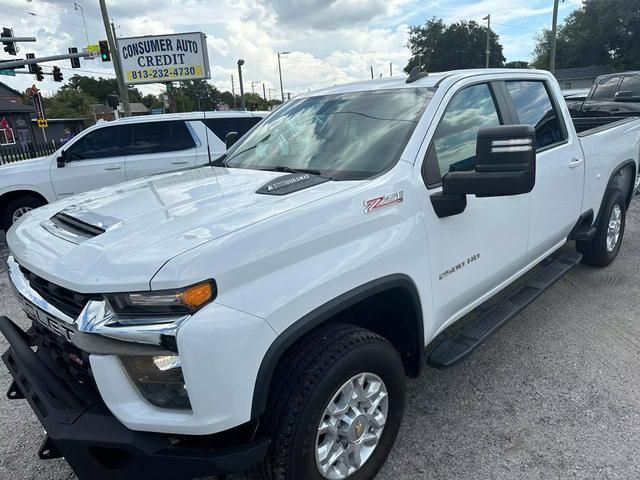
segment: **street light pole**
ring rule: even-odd
[[[486,49],[486,68],[490,68],[490,46],[491,24],[491,16],[489,13],[487,16],[483,18],[483,20],[487,20],[488,24],[487,30]]]
[[[245,62],[242,58],[237,61],[238,69],[239,80],[240,92],[240,109],[243,111],[247,110],[246,109],[245,105],[244,90],[243,84],[242,69],[242,64],[243,66]]]
[[[265,83],[264,82],[262,83],[263,89],[263,96],[265,101],[267,100],[266,91]]]
[[[282,52],[278,51],[278,66],[279,74],[280,86],[282,102],[284,103],[285,99],[284,91],[283,88],[283,84],[281,66],[281,55],[285,55],[290,53],[292,53],[288,51]]]
[[[556,47],[557,27],[557,23],[559,4],[559,0],[554,0],[553,16],[552,25],[551,39],[550,56],[550,72],[555,72],[556,56]]]
[[[74,10],[80,10],[81,12],[85,33],[87,45],[88,48],[89,43],[89,39],[84,12],[82,6],[74,2]]]

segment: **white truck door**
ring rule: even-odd
[[[62,150],[65,161],[64,167],[59,167],[55,161],[51,163],[51,179],[54,190],[58,199],[77,194],[82,192],[120,183],[126,180],[125,173],[125,152],[131,140],[130,136],[131,128],[124,125],[105,126],[82,135],[68,147]]]
[[[556,104],[552,98],[561,98],[559,90],[554,96],[553,87],[542,80],[515,80],[506,82],[507,101],[512,103],[516,123],[533,125],[536,129],[536,147],[537,153],[535,186],[531,194],[531,220],[529,234],[529,258],[536,258],[564,241],[579,219],[583,197],[585,164],[581,147],[572,125],[566,125],[564,119],[569,119],[570,115],[565,105]]]
[[[172,120],[170,121],[153,121],[133,124],[133,146],[127,154],[126,163],[126,178],[130,180],[155,174],[173,171],[195,165],[198,154],[198,148],[191,131],[183,120]]]
[[[506,117],[498,106],[505,104],[502,90],[489,83],[476,83],[447,94],[436,115],[437,126],[426,149],[422,170],[422,178],[426,186],[423,207],[428,244],[434,309],[433,334],[443,326],[452,322],[476,306],[525,266],[529,225],[529,194],[502,197],[482,198],[467,194],[467,208],[460,214],[438,218],[428,197],[441,191],[442,176],[450,171],[475,169],[476,142],[478,130],[483,127],[497,126],[507,122],[500,120]]]

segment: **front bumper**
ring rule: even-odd
[[[1,357],[14,379],[7,396],[11,399],[26,398],[47,433],[47,437],[39,453],[42,459],[64,457],[80,479],[104,480],[145,479],[180,479],[213,475],[244,470],[262,461],[271,441],[265,437],[237,447],[216,449],[214,437],[175,435],[132,431],[128,429],[111,414],[98,393],[90,387],[67,378],[46,363],[30,347],[31,341],[29,335],[16,326],[9,318],[0,316],[0,330],[11,346]]]

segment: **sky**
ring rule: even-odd
[[[243,70],[245,91],[251,91],[251,82],[261,94],[263,82],[269,96],[278,96],[277,51],[290,51],[282,59],[283,89],[293,95],[304,91],[370,78],[372,65],[376,76],[400,75],[411,54],[406,47],[409,26],[418,25],[435,16],[450,22],[471,19],[483,24],[485,15],[491,14],[492,28],[500,37],[507,60],[530,60],[537,34],[551,23],[553,0],[105,0],[119,37],[199,31],[206,33],[211,69],[211,81],[219,90],[231,90],[231,75],[235,76],[237,93],[237,58],[245,59]],[[36,36],[37,43],[21,43],[19,56],[32,51],[37,57],[65,53],[70,46],[85,47],[87,35],[91,44],[106,38],[97,0],[77,0],[78,10],[72,0],[0,0],[0,26],[13,27],[15,36]],[[65,80],[75,73],[91,76],[114,77],[112,63],[82,59],[80,69],[72,70],[69,60],[44,64],[44,72],[50,71],[53,65],[61,66]],[[21,91],[35,83],[32,75],[19,75],[15,77],[1,76],[0,81]],[[560,21],[580,5],[582,0],[564,0],[560,5]],[[37,86],[46,94],[52,94],[60,85],[47,76]],[[163,93],[164,85],[138,86],[143,93]],[[0,48],[0,59],[15,59],[5,54]],[[83,24],[82,11],[86,22],[86,33]]]

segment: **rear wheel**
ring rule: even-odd
[[[405,391],[405,373],[399,354],[391,344],[377,334],[358,327],[343,325],[332,325],[313,334],[298,344],[282,363],[278,369],[268,407],[266,425],[273,442],[266,461],[256,472],[260,478],[267,480],[342,480],[347,478],[357,480],[372,480],[383,464],[395,440],[403,416]]]
[[[596,233],[592,239],[586,242],[577,242],[576,246],[579,252],[583,253],[583,262],[587,264],[599,267],[603,267],[609,265],[616,257],[619,251],[624,233],[626,218],[626,201],[622,191],[615,189],[608,193],[603,206],[596,229]]]
[[[25,214],[32,210],[46,204],[42,199],[32,196],[24,196],[15,199],[9,202],[6,207],[2,219],[5,230],[7,230]]]

